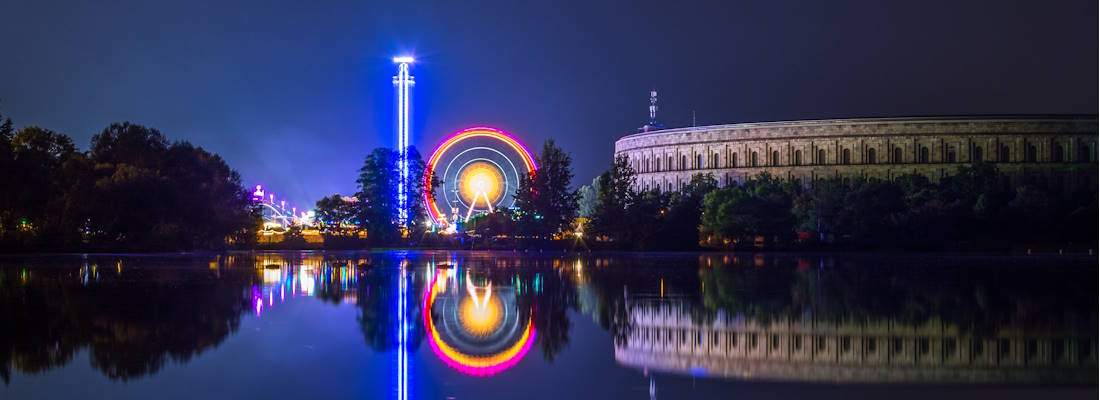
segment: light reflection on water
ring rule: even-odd
[[[916,391],[941,391],[950,394],[1016,384],[1072,385],[1097,383],[1096,259],[920,256],[890,257],[858,255],[789,256],[714,254],[582,254],[533,255],[509,252],[286,252],[172,256],[49,256],[0,258],[0,317],[9,329],[0,346],[4,393],[54,397],[65,394],[46,382],[97,380],[116,397],[137,397],[143,381],[173,387],[179,397],[196,397],[198,390],[178,378],[180,373],[214,373],[215,368],[193,359],[217,359],[218,374],[239,375],[234,368],[271,369],[271,382],[279,382],[281,370],[245,362],[261,355],[233,337],[238,335],[278,349],[287,337],[307,328],[337,331],[351,323],[358,327],[360,341],[339,339],[305,348],[354,354],[390,354],[365,366],[333,361],[298,366],[312,389],[324,377],[348,374],[361,377],[364,386],[349,392],[406,399],[531,389],[542,376],[544,388],[524,397],[721,396],[736,388],[745,395],[781,382],[804,384],[832,383],[840,386],[783,386],[792,393],[845,396],[876,390],[865,384],[918,385]],[[80,375],[70,364],[87,355],[95,373]],[[355,321],[332,318],[331,307],[355,312]],[[290,391],[273,391],[270,397],[290,397]]]

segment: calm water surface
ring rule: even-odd
[[[294,252],[187,255],[67,255],[0,258],[0,398],[394,398],[398,399],[573,398],[693,398],[860,397],[923,398],[1028,397],[1097,398],[1097,258],[1033,257],[705,254],[585,254],[494,252],[394,252]]]

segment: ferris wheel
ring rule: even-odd
[[[469,220],[472,216],[514,206],[514,195],[522,178],[533,173],[537,167],[535,161],[526,147],[511,135],[496,129],[485,127],[476,127],[453,133],[437,146],[428,159],[426,167],[424,196],[430,218],[438,226],[446,227],[452,224]],[[437,185],[433,185],[433,175],[436,179]]]

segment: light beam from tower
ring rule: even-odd
[[[410,65],[415,60],[410,56],[393,57],[393,62],[398,64],[398,73],[392,79],[397,91],[397,111],[398,161],[399,176],[398,201],[399,208],[398,215],[398,220],[401,225],[407,224],[408,216],[408,195],[407,191],[408,183],[408,157],[407,150],[409,145],[410,117],[410,89],[415,83],[409,73]]]

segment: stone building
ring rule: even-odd
[[[745,123],[650,131],[624,136],[615,142],[615,155],[626,157],[637,174],[636,189],[677,190],[695,175],[709,173],[723,186],[766,172],[776,176],[809,184],[818,179],[865,177],[889,179],[908,173],[920,173],[935,181],[956,171],[959,166],[980,161],[991,163],[1010,176],[1036,173],[1096,182],[1098,123],[1097,116],[1000,116],[996,117],[936,117],[843,119]]]

